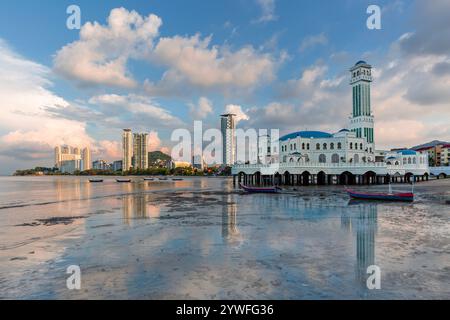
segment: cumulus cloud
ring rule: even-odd
[[[260,7],[261,11],[261,15],[257,20],[253,21],[259,23],[264,23],[268,22],[275,21],[279,18],[278,17],[275,13],[276,5],[276,1],[274,0],[256,0],[257,5]]]
[[[325,45],[328,43],[328,39],[326,35],[323,33],[322,33],[315,35],[311,35],[303,39],[300,45],[299,50],[301,52],[303,52],[309,49],[319,45]]]
[[[238,105],[230,104],[225,107],[225,113],[230,114],[234,114],[236,115],[235,119],[235,123],[237,124],[242,121],[246,121],[250,120],[250,117],[242,110],[242,106]]]
[[[83,85],[95,84],[131,88],[137,85],[133,77],[127,69],[127,63],[129,59],[142,59],[148,56],[152,48],[153,39],[157,36],[162,22],[158,16],[151,14],[145,18],[134,11],[129,11],[123,8],[117,8],[112,10],[108,18],[107,25],[102,25],[97,22],[88,22],[80,29],[80,39],[61,48],[54,57],[54,69],[62,75]]]
[[[211,37],[203,38],[198,34],[191,37],[185,37],[177,36],[169,38],[161,38],[156,46],[152,56],[152,61],[169,68],[157,84],[147,79],[145,86],[147,92],[153,95],[163,95],[172,94],[186,89],[186,85],[192,88],[228,90],[233,89],[251,89],[259,85],[273,80],[277,63],[270,54],[259,52],[251,46],[246,46],[236,51],[231,51],[227,46],[211,46]]]
[[[191,115],[194,119],[204,119],[210,114],[213,112],[213,106],[212,101],[205,97],[200,97],[198,103],[196,104],[190,103],[189,106],[190,111]]]
[[[39,159],[44,161],[52,158],[51,150],[58,144],[91,145],[94,141],[86,132],[86,127],[84,122],[68,119],[56,119],[50,116],[46,110],[46,106],[64,110],[70,103],[50,90],[52,83],[50,79],[51,71],[44,66],[29,60],[15,53],[4,41],[0,39],[0,91],[0,101],[2,101],[2,108],[0,120],[0,154],[14,160],[14,165],[27,165],[30,159]],[[3,164],[1,167],[11,171],[11,164]]]

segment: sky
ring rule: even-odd
[[[375,117],[376,149],[413,146],[436,139],[450,141],[450,0],[423,1],[305,0],[155,0],[127,1],[3,0],[0,6],[0,174],[11,174],[16,169],[53,165],[53,150],[56,145],[91,146],[94,159],[117,160],[121,158],[121,132],[123,128],[150,133],[149,149],[170,152],[172,131],[179,128],[192,129],[194,120],[202,120],[204,128],[219,128],[221,114],[228,111],[238,114],[238,127],[279,129],[281,134],[307,129],[334,132],[346,127],[352,108],[349,68],[362,59],[373,65],[372,104]],[[369,30],[366,25],[368,6],[373,4],[381,8],[381,30]],[[81,30],[67,29],[67,6],[78,5],[81,11]]]

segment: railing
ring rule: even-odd
[[[310,163],[312,162],[304,163],[293,162],[291,163],[286,163],[264,164],[238,164],[233,166],[233,168],[238,169],[244,169],[267,168],[272,168],[276,167],[281,168],[375,168],[373,167],[380,168],[387,168],[388,166],[384,163],[379,162],[375,163],[330,163]]]

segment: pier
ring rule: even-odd
[[[241,183],[248,185],[255,185],[267,186],[276,185],[297,186],[320,185],[363,185],[397,183],[410,183],[415,182],[428,181],[430,174],[428,165],[419,166],[415,165],[389,165],[381,163],[337,164],[311,163],[309,164],[285,163],[265,165],[257,164],[235,165],[232,168],[233,181],[234,185]]]

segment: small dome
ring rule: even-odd
[[[363,64],[367,64],[367,62],[363,60],[358,61],[355,65],[355,66]]]
[[[351,132],[347,129],[342,129],[338,132]]]

